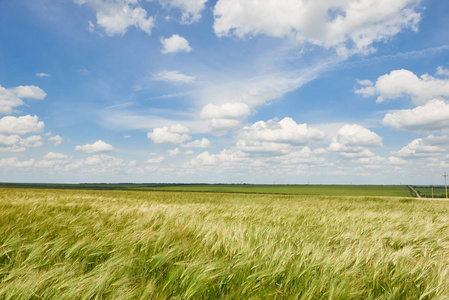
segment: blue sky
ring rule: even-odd
[[[442,175],[449,167],[449,2],[433,0],[322,0],[318,1],[278,0],[253,1],[227,0],[210,1],[202,0],[19,0],[0,2],[0,182],[188,182],[229,183],[444,184]]]

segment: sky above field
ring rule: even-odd
[[[398,184],[444,184],[443,172],[449,171],[449,1],[433,0],[256,0],[252,1],[232,0],[17,0],[0,2],[0,182],[135,182],[277,183]]]

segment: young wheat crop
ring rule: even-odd
[[[419,299],[442,298],[449,293],[449,202],[442,200],[421,200],[409,198],[304,196],[241,194],[56,190],[0,189],[0,299],[296,299],[380,299]]]

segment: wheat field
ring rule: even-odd
[[[449,299],[449,203],[444,200],[422,200],[404,197],[371,197],[313,196],[204,193],[12,189],[4,188],[0,190],[0,299]]]

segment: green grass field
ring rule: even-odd
[[[330,195],[353,196],[397,196],[402,197],[415,196],[415,194],[410,192],[406,186],[376,185],[266,185],[236,184],[128,184],[124,183],[120,184],[41,184],[7,183],[0,183],[0,188],[28,188],[61,189],[77,189],[100,190],[122,190],[145,191],[166,191],[189,192],[208,192],[231,193],[254,193],[304,195]]]
[[[140,190],[165,191],[198,192],[242,193],[255,193],[278,194],[305,195],[323,195],[346,196],[401,196],[406,197],[411,196],[409,189],[405,186],[366,185],[212,185],[214,184],[208,185],[174,185],[158,186],[142,188],[136,188]]]
[[[415,190],[417,190],[420,194],[422,197],[431,198],[432,196],[432,187],[430,186],[414,186]],[[433,189],[433,193],[435,198],[445,198],[446,196],[445,191],[445,187],[443,186],[434,186]]]
[[[6,189],[0,189],[0,299],[320,299],[445,299],[449,293],[449,202],[442,200],[420,200],[408,197],[338,196],[311,196],[256,194],[62,190],[28,189]]]

